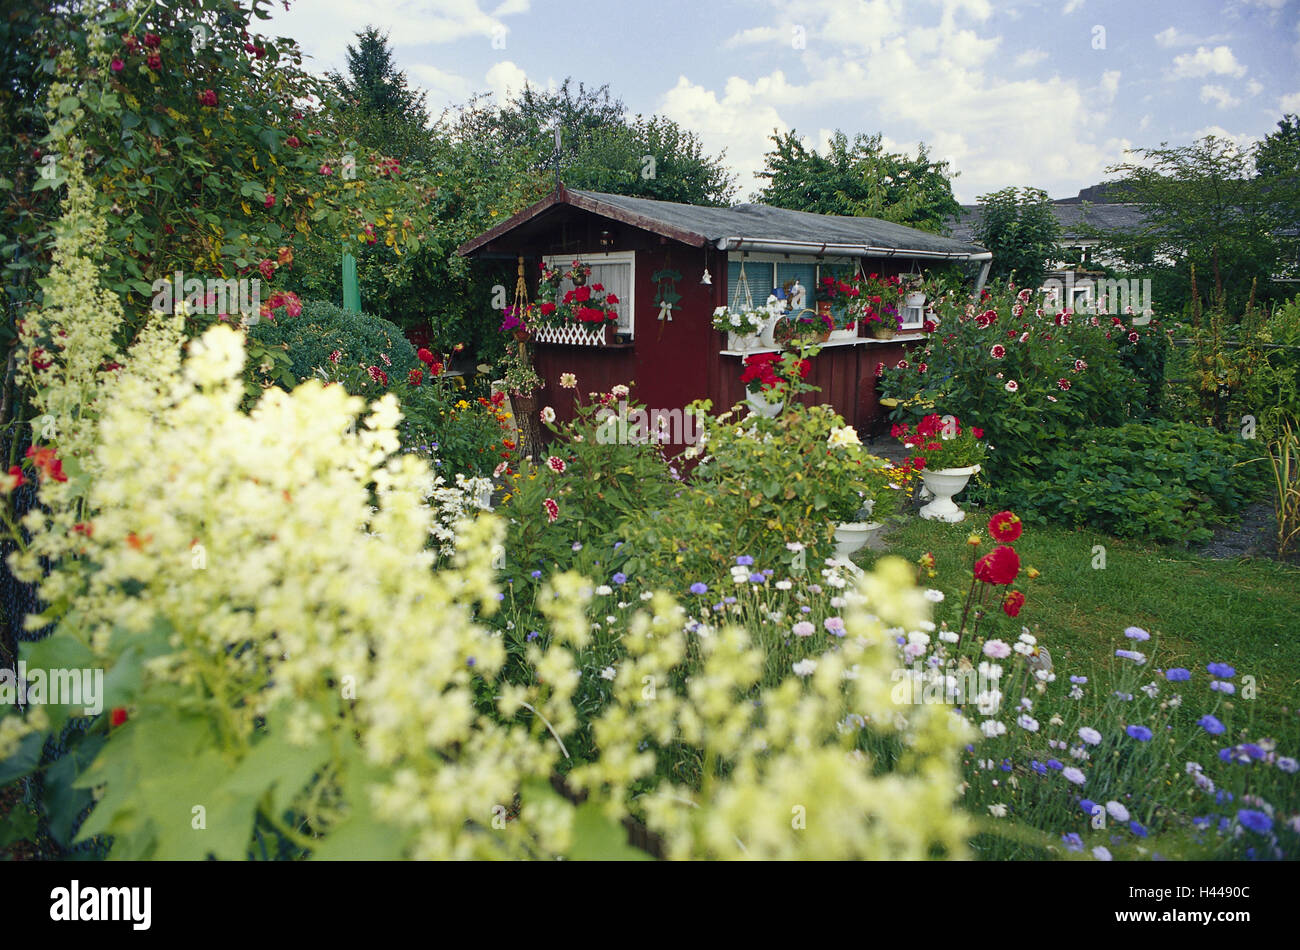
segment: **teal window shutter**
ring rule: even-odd
[[[774,287],[773,265],[769,262],[748,261],[744,262],[744,271],[753,306],[762,307]],[[728,261],[727,303],[729,307],[735,305],[735,297],[741,269],[741,260],[733,259]],[[743,308],[743,300],[740,304]]]

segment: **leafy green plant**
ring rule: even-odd
[[[998,496],[1014,504],[1026,521],[1050,521],[1080,527],[1086,525],[1122,537],[1138,537],[1170,542],[1195,543],[1210,539],[1212,526],[1247,503],[1256,495],[1262,473],[1258,468],[1235,468],[1248,460],[1248,447],[1241,441],[1192,424],[1162,422],[1080,432],[1073,446],[1055,448],[1047,455],[1042,470],[1051,474],[1013,480],[995,485]]]

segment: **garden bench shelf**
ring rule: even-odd
[[[889,340],[866,337],[861,337],[850,340],[834,341],[818,344],[823,349],[845,346],[853,346],[867,344],[881,344],[919,341],[925,339],[925,334],[910,334],[897,336]],[[734,350],[726,349],[720,350],[720,355],[744,357],[760,353],[780,352],[786,348],[779,346],[762,347],[746,350]]]

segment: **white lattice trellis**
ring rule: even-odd
[[[561,326],[541,328],[536,332],[535,338],[537,342],[542,343],[584,346],[608,346],[604,326],[597,330],[589,330],[574,324],[566,324]]]

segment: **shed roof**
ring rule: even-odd
[[[865,253],[904,254],[911,251],[923,255],[958,259],[989,255],[983,247],[874,218],[824,215],[757,204],[742,204],[727,208],[699,206],[580,190],[560,188],[544,199],[458,248],[458,253],[469,256],[492,241],[560,205],[572,206],[698,247],[711,244],[723,250],[753,249],[758,245],[781,245],[793,253],[821,250],[826,253]]]
[[[1091,227],[1106,230],[1133,232],[1141,230],[1145,223],[1144,205],[1136,203],[1095,203],[1070,200],[1053,202],[1049,206],[1060,228],[1058,243],[1089,238],[1084,229]],[[975,228],[980,218],[978,205],[963,205],[961,214],[952,224],[954,238],[973,241]]]

